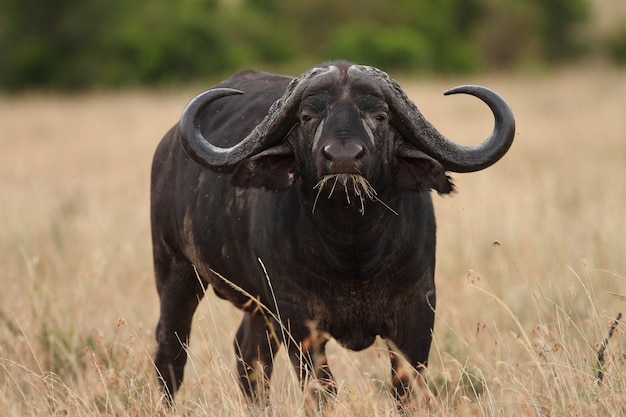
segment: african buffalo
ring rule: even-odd
[[[160,300],[160,316],[156,332],[158,344],[155,362],[163,392],[169,402],[182,382],[193,313],[209,284],[217,294],[245,312],[234,342],[242,390],[254,401],[266,399],[276,351],[284,343],[304,383],[313,378],[319,382],[318,395],[336,390],[324,351],[330,337],[353,351],[369,347],[378,335],[386,340],[390,352],[394,395],[403,402],[411,391],[413,378],[427,365],[434,321],[435,297],[434,279],[436,228],[430,189],[446,195],[455,189],[447,172],[472,172],[491,166],[507,152],[514,138],[515,124],[511,109],[499,95],[481,86],[460,86],[445,94],[465,93],[478,97],[489,106],[495,118],[494,132],[478,146],[461,146],[447,139],[427,121],[394,80],[376,68],[341,62],[322,64],[295,78],[262,72],[242,72],[195,97],[184,110],[179,123],[166,134],[154,154],[151,182],[151,221],[156,284]]]

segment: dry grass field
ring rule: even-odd
[[[438,311],[427,379],[429,400],[415,415],[496,416],[610,416],[626,414],[626,342],[621,321],[607,346],[601,384],[597,353],[618,312],[626,312],[626,72],[596,68],[520,77],[487,77],[453,80],[403,81],[406,90],[430,120],[448,136],[467,144],[479,142],[493,126],[489,110],[473,97],[443,97],[440,92],[459,83],[478,83],[499,91],[513,107],[519,128],[510,153],[498,164],[480,173],[455,175],[458,194],[435,200],[438,220]],[[148,193],[150,158],[158,141],[196,91],[176,92],[133,92],[62,96],[32,95],[0,98],[0,416],[147,416],[158,411],[159,396],[151,362],[158,309],[151,264]],[[248,410],[235,382],[232,340],[241,313],[209,294],[196,314],[185,383],[177,399],[178,413],[185,416],[304,415],[303,399],[284,353],[278,356],[272,394],[273,410]],[[337,403],[325,412],[331,416],[400,416],[389,396],[388,360],[380,344],[357,354],[332,345],[328,356],[340,386]]]

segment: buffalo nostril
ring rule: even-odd
[[[323,153],[326,158],[332,162],[355,162],[364,156],[365,150],[362,145],[354,142],[341,143],[335,142],[327,145],[323,148]]]

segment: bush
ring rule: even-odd
[[[613,34],[609,36],[605,43],[607,43],[605,47],[609,57],[613,60],[612,61],[621,66],[626,65],[626,22],[623,22],[614,32]]]
[[[422,72],[466,72],[477,68],[476,56],[460,45],[456,48],[452,45],[440,50],[435,49],[427,37],[418,32],[405,27],[383,28],[365,24],[356,24],[343,27],[336,31],[328,46],[326,55],[336,59],[345,59],[359,63],[365,63],[392,71],[398,71],[411,73]]]
[[[252,63],[278,63],[287,62],[297,57],[299,50],[295,36],[280,23],[280,18],[277,19],[275,15],[271,15],[265,10],[255,10],[262,5],[258,4],[250,10],[243,8],[229,16],[224,32],[228,39],[229,47],[238,54],[246,57],[245,65]],[[270,24],[274,20],[276,24]]]
[[[432,53],[427,42],[423,37],[407,28],[403,27],[388,29],[374,27],[366,24],[356,24],[338,29],[332,37],[327,48],[326,55],[336,59],[345,59],[359,63],[365,63],[390,70],[418,71],[428,69],[432,60]]]
[[[82,88],[91,81],[92,72],[98,68],[98,45],[106,34],[115,9],[108,6],[107,0],[94,0],[87,3],[75,0],[61,0],[57,2],[39,2],[35,0],[4,0],[0,14],[0,87],[16,90],[35,87],[53,87],[67,89]]]

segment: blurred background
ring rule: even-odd
[[[0,89],[4,91],[106,89],[134,86],[169,86],[198,81],[217,80],[234,71],[250,67],[296,74],[319,62],[340,58],[380,67],[387,71],[408,76],[477,73],[488,71],[538,71],[558,65],[594,60],[626,65],[626,2],[618,0],[405,0],[382,1],[376,0],[183,0],[60,0],[52,2],[37,0],[3,0],[0,9]]]

